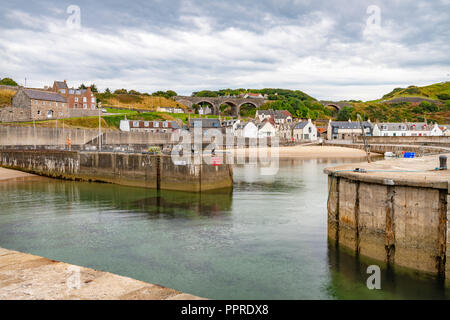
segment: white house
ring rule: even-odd
[[[258,136],[258,129],[256,125],[252,122],[244,122],[240,121],[240,122],[236,124],[235,130],[234,132],[235,136],[239,137],[252,138],[257,138]]]
[[[308,119],[308,121],[304,121],[296,123],[293,128],[293,134],[292,132],[293,137],[296,141],[301,140],[307,140],[316,141],[317,139],[317,127],[312,123],[311,119]]]
[[[374,125],[373,132],[373,136],[435,136],[442,136],[443,132],[437,123],[433,124],[421,123],[378,123]]]
[[[277,134],[277,130],[275,126],[272,122],[268,120],[264,120],[261,124],[258,125],[258,137],[275,137]]]
[[[261,122],[267,119],[271,119],[272,118],[274,120],[275,124],[280,124],[291,123],[293,119],[292,120],[292,116],[290,112],[286,110],[257,110],[255,118]]]
[[[184,113],[184,110],[182,108],[176,107],[157,107],[157,112],[161,112],[174,113]]]

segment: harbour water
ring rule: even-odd
[[[102,270],[165,286],[199,296],[214,299],[442,299],[450,297],[442,280],[404,269],[390,269],[378,262],[356,257],[333,246],[327,241],[327,177],[323,172],[324,167],[362,160],[356,159],[322,160],[310,159],[306,160],[281,160],[278,173],[274,176],[260,176],[258,167],[249,165],[234,167],[234,189],[201,194],[161,191],[104,184],[60,181],[43,178],[31,181],[13,181],[0,183],[0,247],[30,253],[48,258]],[[378,264],[382,270],[381,290],[369,290],[366,285],[367,265]]]

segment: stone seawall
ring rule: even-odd
[[[106,272],[78,266],[33,255],[0,248],[0,300],[131,300],[205,300],[196,296],[165,287]]]
[[[204,163],[200,165],[193,164],[175,165],[170,156],[130,153],[105,152],[62,151],[54,150],[0,150],[0,166],[50,177],[72,180],[113,183],[123,185],[158,189],[197,192],[225,188],[231,188],[233,183],[232,169],[230,165],[211,166]]]
[[[447,237],[448,227],[447,207],[450,175],[449,171],[439,171],[433,170],[439,165],[438,156],[430,156],[417,159],[401,159],[381,161],[369,164],[364,163],[324,169],[329,176],[328,221],[328,237],[339,245],[350,248],[353,252],[391,264],[405,267],[445,277],[450,281],[450,262],[446,262],[446,258],[450,253],[450,243]],[[353,168],[365,168],[365,173],[354,172]]]

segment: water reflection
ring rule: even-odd
[[[338,299],[437,299],[449,299],[449,293],[445,286],[445,282],[437,277],[423,273],[396,266],[389,266],[382,262],[365,257],[357,257],[346,249],[337,247],[334,242],[329,241],[328,246],[328,256],[331,275],[331,282],[329,287],[329,291],[331,295]],[[369,290],[366,285],[366,281],[372,273],[368,274],[366,269],[371,265],[376,265],[380,267],[381,273],[381,290]]]

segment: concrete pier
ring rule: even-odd
[[[196,192],[226,188],[231,188],[233,183],[232,165],[226,164],[215,166],[205,164],[183,163],[178,165],[173,162],[170,156],[137,153],[107,152],[68,151],[54,150],[34,150],[0,149],[0,166],[45,176],[70,180],[114,183],[122,185],[157,189]]]
[[[105,272],[73,265],[11,250],[0,248],[0,300],[120,300],[201,300],[201,298],[161,286]]]
[[[448,203],[450,170],[436,171],[435,167],[439,167],[439,155],[419,158],[386,160],[370,163],[349,164],[324,170],[329,176],[328,219],[328,237],[339,245],[349,248],[355,252],[393,265],[397,265],[445,277],[450,281],[450,262],[446,259],[450,254],[450,242],[447,236],[449,231],[447,204]],[[355,172],[354,168],[363,168],[363,172]]]

